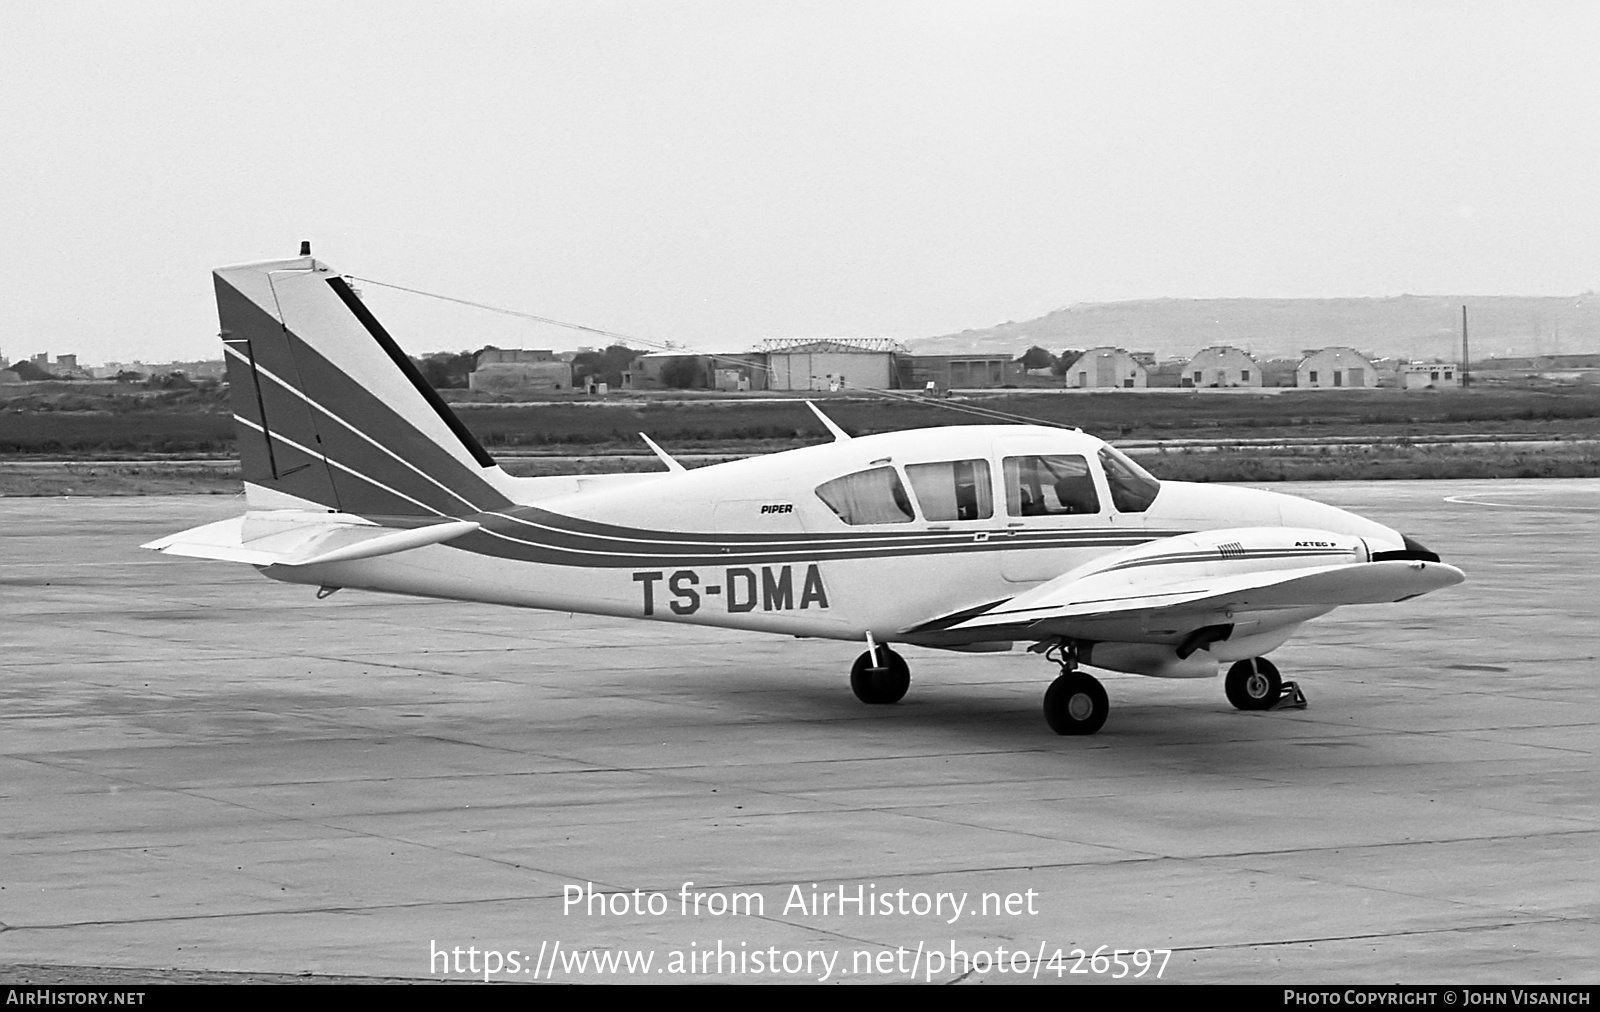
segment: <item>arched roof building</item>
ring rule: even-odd
[[[1231,346],[1211,346],[1197,353],[1186,364],[1183,375],[1183,385],[1190,387],[1261,387],[1263,383],[1261,366],[1249,353]]]
[[[1088,349],[1066,369],[1064,376],[1068,387],[1086,389],[1145,388],[1148,384],[1147,369],[1124,349],[1106,346]]]
[[[1353,348],[1335,346],[1308,353],[1296,369],[1296,385],[1301,388],[1357,388],[1378,386],[1377,371],[1371,360]]]

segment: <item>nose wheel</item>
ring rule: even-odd
[[[1295,709],[1305,709],[1306,699],[1296,683],[1283,681],[1277,667],[1264,658],[1253,658],[1237,662],[1229,670],[1225,679],[1225,691],[1230,703],[1240,710]]]

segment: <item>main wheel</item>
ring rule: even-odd
[[[1237,662],[1228,671],[1225,681],[1225,689],[1228,700],[1237,708],[1243,710],[1264,710],[1274,705],[1281,695],[1282,681],[1278,669],[1269,661],[1263,658],[1254,658]]]
[[[850,678],[852,690],[861,701],[868,704],[892,704],[903,698],[909,688],[910,682],[909,666],[900,655],[884,646],[878,646],[877,651],[880,666],[873,666],[873,652],[869,650],[863,653],[853,665]]]
[[[1086,735],[1096,733],[1106,721],[1109,710],[1108,697],[1100,681],[1080,670],[1060,675],[1050,686],[1044,697],[1044,712],[1050,727],[1059,735]]]

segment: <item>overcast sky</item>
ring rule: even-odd
[[[658,339],[729,349],[771,336],[925,336],[1034,316],[1073,302],[1159,297],[1577,293],[1600,285],[1600,2],[1282,3],[583,2],[579,3],[86,3],[8,1],[0,8],[0,350],[11,357],[76,351],[82,361],[217,357],[209,267],[295,253],[302,238],[339,271]],[[369,302],[411,351],[505,345],[572,347],[594,339],[367,287]]]

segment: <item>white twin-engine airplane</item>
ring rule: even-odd
[[[143,546],[171,554],[251,564],[270,578],[320,587],[319,596],[346,588],[864,642],[850,685],[865,704],[894,704],[910,686],[908,663],[889,644],[963,651],[1001,651],[1020,641],[1062,669],[1043,697],[1046,721],[1059,734],[1094,734],[1108,717],[1107,692],[1080,665],[1160,677],[1209,677],[1227,662],[1226,695],[1240,709],[1264,709],[1305,698],[1265,658],[1306,621],[1342,605],[1400,601],[1463,581],[1463,573],[1391,528],[1327,505],[1265,491],[1157,480],[1117,449],[1083,432],[1022,425],[955,426],[851,438],[824,417],[832,442],[689,471],[661,451],[663,473],[519,478],[504,473],[432,390],[341,275],[308,256],[217,269],[215,285],[246,492],[245,515],[171,535]]]

